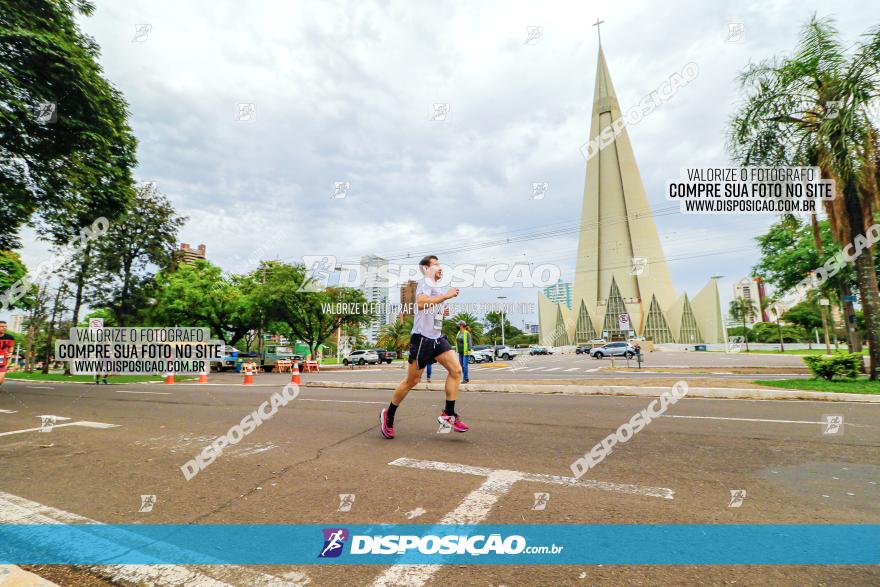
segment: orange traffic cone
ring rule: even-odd
[[[299,368],[297,363],[294,363],[292,367],[292,372],[291,383],[298,385],[301,385],[301,380]]]
[[[246,384],[252,384],[254,383],[253,376],[253,371],[251,367],[246,367],[244,377],[244,379],[243,383]]]
[[[202,370],[199,376],[198,383],[201,384],[206,384],[208,383],[207,370]]]
[[[167,372],[166,375],[164,383],[167,384],[173,384],[175,383],[174,379],[174,375],[173,372]]]

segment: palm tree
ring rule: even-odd
[[[399,353],[403,352],[408,346],[413,323],[413,319],[411,316],[404,319],[399,318],[393,323],[383,325],[380,329],[379,335],[377,343],[380,347],[396,351]]]
[[[748,97],[731,121],[729,148],[733,157],[743,165],[764,165],[819,166],[823,178],[835,180],[836,198],[823,203],[835,238],[842,246],[861,238],[880,208],[880,191],[878,187],[878,131],[872,122],[870,110],[880,96],[880,27],[873,28],[852,51],[845,50],[830,19],[817,19],[814,15],[802,30],[794,56],[750,65],[738,78]],[[870,377],[875,380],[880,362],[880,300],[873,252],[866,248],[855,260],[860,299],[864,312],[870,349]]]
[[[746,344],[746,352],[749,352],[748,341],[747,321],[755,315],[755,308],[752,300],[740,297],[735,299],[730,302],[729,313],[732,319],[741,321],[743,328],[744,339]]]
[[[484,327],[477,317],[469,313],[461,312],[445,320],[443,330],[451,342],[454,342],[458,334],[458,322],[463,320],[470,329],[472,338],[472,344],[480,344],[483,338],[484,331],[483,330]]]

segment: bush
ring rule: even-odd
[[[830,357],[820,356],[805,356],[802,358],[815,377],[825,379],[829,381],[836,377],[847,379],[856,378],[861,371],[862,365],[862,356],[858,353],[845,353],[841,354],[836,354]]]

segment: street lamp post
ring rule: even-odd
[[[501,312],[501,328],[502,342],[502,346],[506,346],[505,341],[505,334],[504,325],[505,319],[503,303],[502,301]],[[506,296],[497,296],[497,299],[502,300],[506,299]]]

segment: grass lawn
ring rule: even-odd
[[[790,379],[786,380],[754,381],[757,384],[788,389],[827,392],[871,394],[880,394],[880,381],[871,381],[865,378],[850,380],[837,380],[829,381],[822,379]]]
[[[751,349],[747,354],[775,354],[798,355],[826,355],[825,348],[826,347],[823,346],[811,349],[803,349],[785,350],[783,354],[776,350]],[[831,354],[841,354],[848,353],[845,347],[835,351],[832,346]],[[866,346],[862,352],[863,356],[868,356],[868,350]],[[746,353],[744,347],[740,352],[744,354]],[[726,352],[724,351],[714,351],[717,352]]]
[[[25,372],[12,372],[7,374],[6,379],[11,380],[48,381],[60,382],[64,381],[71,382],[94,382],[94,376],[90,375],[64,375],[63,372],[54,372],[47,374],[40,372],[29,373]],[[164,381],[164,377],[151,375],[113,375],[108,378],[109,383],[134,383],[143,382]],[[176,382],[196,379],[193,377],[175,376]]]

